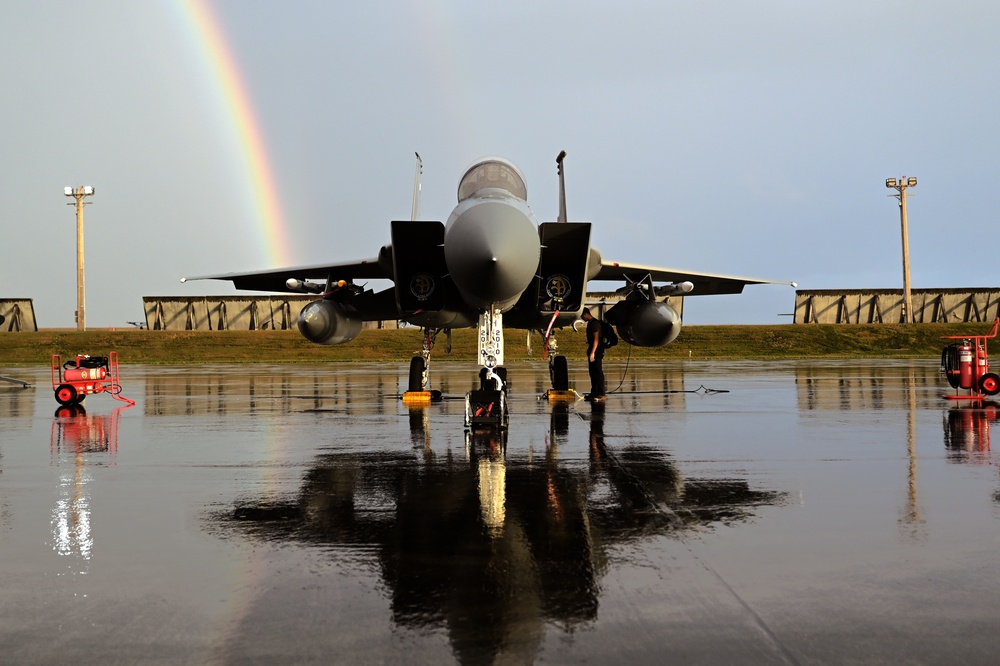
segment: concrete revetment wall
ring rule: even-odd
[[[38,329],[33,308],[33,299],[0,299],[0,332],[23,332],[27,331],[36,332]]]
[[[899,323],[903,321],[903,307],[904,297],[902,289],[874,290],[859,289],[855,290],[796,290],[794,323],[843,323],[847,324],[868,323]],[[914,323],[991,322],[1000,315],[1000,287],[986,288],[911,289]]]
[[[147,328],[151,330],[283,330],[294,329],[296,320],[302,308],[318,297],[309,295],[276,295],[263,296],[143,297],[143,302]],[[364,328],[397,328],[396,321],[384,322],[364,322]]]

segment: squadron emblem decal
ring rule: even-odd
[[[422,301],[427,300],[434,291],[435,287],[435,283],[432,277],[428,274],[424,273],[414,275],[410,282],[410,288],[411,292],[418,300]]]
[[[569,280],[565,275],[557,274],[548,278],[545,285],[546,294],[551,298],[555,300],[564,300],[569,294],[571,290],[571,285]]]

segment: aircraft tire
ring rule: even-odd
[[[78,395],[75,387],[69,384],[60,384],[55,390],[55,398],[62,406],[68,406],[76,404],[78,400]]]
[[[413,392],[419,392],[424,390],[423,381],[423,375],[426,367],[423,358],[419,356],[414,356],[411,360],[409,370],[408,391]]]
[[[552,358],[551,373],[552,388],[557,391],[568,391],[568,366],[566,357],[562,355],[558,355]]]

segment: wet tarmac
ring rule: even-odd
[[[936,360],[924,362],[681,362],[632,364],[620,390],[603,403],[539,401],[548,384],[544,363],[512,365],[510,432],[469,435],[463,430],[464,392],[473,386],[475,367],[435,361],[433,385],[454,398],[411,412],[399,400],[408,369],[394,365],[152,367],[121,365],[123,393],[138,403],[130,408],[104,394],[86,398],[84,412],[57,411],[47,368],[2,368],[2,374],[34,383],[33,389],[0,383],[0,662],[21,664],[196,663],[686,663],[993,663],[999,650],[1000,477],[989,442],[1000,408],[947,402]],[[609,388],[622,379],[623,364],[607,365]],[[571,383],[586,389],[586,368],[572,368]]]

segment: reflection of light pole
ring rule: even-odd
[[[64,194],[75,199],[77,226],[77,296],[78,302],[76,315],[77,331],[86,331],[85,312],[84,260],[83,211],[84,202],[84,198],[95,194],[95,189],[91,186],[80,186],[75,189],[70,187],[64,187]]]
[[[903,323],[913,323],[912,304],[910,285],[909,255],[906,204],[906,188],[917,186],[917,177],[904,177],[898,180],[894,178],[888,178],[885,182],[887,188],[898,190],[899,194],[895,195],[889,195],[898,199],[900,208],[902,243],[903,278],[904,284],[904,302]]]

